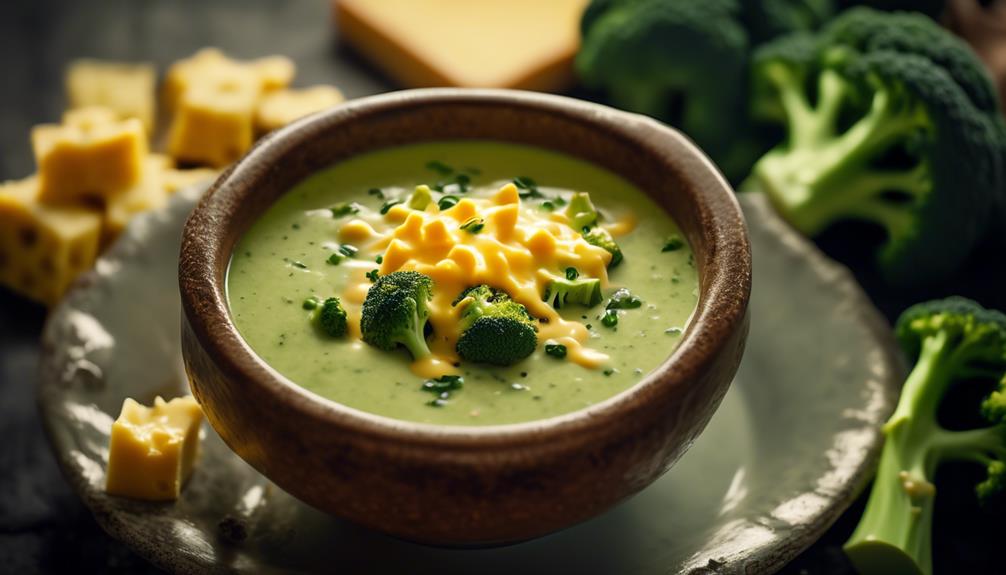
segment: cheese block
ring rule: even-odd
[[[66,89],[70,108],[100,106],[112,110],[120,119],[135,118],[140,120],[148,134],[153,132],[155,120],[155,88],[156,74],[153,66],[149,64],[130,64],[93,60],[78,60],[70,64],[66,74]]]
[[[455,86],[466,87],[514,88],[548,91],[561,90],[572,82],[572,62],[579,45],[579,20],[588,0],[335,0],[336,16],[341,38],[405,87]]]
[[[188,396],[166,402],[160,397],[155,398],[153,407],[146,407],[129,398],[125,399],[119,416],[112,426],[106,482],[106,490],[108,494],[138,499],[156,501],[174,500],[178,497],[184,484],[191,474],[195,464],[199,446],[199,431],[203,416],[200,407],[192,397]]]
[[[162,207],[166,204],[169,194],[164,182],[164,173],[174,165],[170,157],[153,154],[145,158],[142,178],[136,184],[109,197],[106,202],[102,234],[102,245],[106,246],[113,242],[126,227],[131,219],[137,214]]]
[[[142,173],[143,162],[148,150],[144,129],[140,120],[133,118],[123,120],[113,119],[114,113],[96,108],[69,112],[62,125],[39,125],[32,129],[32,140],[39,178],[39,201],[50,204],[77,204],[96,199],[102,201],[115,192],[138,183]]]
[[[38,203],[39,190],[37,177],[0,185],[0,284],[28,298],[50,306],[58,302],[79,274],[91,267],[98,254],[101,229],[101,217],[98,212],[82,207],[51,207]]]
[[[223,81],[250,82],[255,86],[256,92],[267,92],[287,87],[294,77],[295,67],[292,61],[284,57],[274,56],[246,62],[231,59],[217,48],[204,48],[189,58],[175,62],[169,69],[166,75],[164,89],[164,97],[167,108],[172,111],[176,109],[184,93],[193,86],[219,83]],[[242,77],[237,80],[232,80],[236,77]]]
[[[261,85],[257,77],[233,70],[216,76],[212,79],[188,86],[180,97],[169,132],[168,147],[169,154],[176,159],[183,162],[222,167],[236,160],[250,148],[254,138],[254,112],[261,90]]]
[[[171,195],[182,189],[199,183],[206,182],[216,179],[220,172],[217,170],[205,168],[199,168],[195,169],[169,169],[165,170],[162,176],[164,188],[168,195]]]
[[[258,104],[255,117],[256,129],[260,132],[266,132],[274,130],[303,117],[339,104],[343,102],[345,98],[339,90],[331,86],[315,86],[309,88],[280,90],[264,95]]]

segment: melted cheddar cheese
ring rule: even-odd
[[[459,308],[452,303],[464,289],[474,285],[485,284],[506,292],[538,320],[539,342],[552,341],[566,346],[569,360],[589,368],[601,367],[609,357],[585,345],[590,335],[584,324],[563,318],[543,297],[549,283],[562,277],[565,268],[574,267],[585,277],[599,278],[603,287],[607,286],[607,268],[612,256],[606,250],[588,243],[570,226],[565,214],[522,206],[518,191],[514,183],[507,183],[489,198],[464,197],[449,209],[441,210],[434,201],[421,211],[399,204],[392,207],[382,216],[362,214],[343,225],[339,234],[342,241],[351,242],[381,256],[380,275],[409,269],[429,276],[434,282],[433,298],[429,305],[429,320],[433,330],[429,343],[433,356],[413,364],[413,371],[424,378],[457,372],[453,365],[459,360],[455,348],[460,335]],[[360,267],[353,271],[342,297],[349,308],[350,334],[359,334],[359,310],[372,283],[366,276],[366,269]],[[611,223],[611,229],[623,234],[632,229],[633,222],[630,218]]]

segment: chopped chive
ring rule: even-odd
[[[484,219],[479,217],[472,217],[463,223],[460,227],[460,229],[476,235],[478,233],[484,228],[485,224]]]
[[[349,244],[344,244],[340,246],[338,251],[347,258],[351,258],[355,256],[359,249]]]
[[[344,202],[335,205],[330,208],[333,218],[340,218],[349,215],[359,213],[359,205],[355,203],[348,203]]]
[[[567,280],[576,280],[580,275],[577,269],[573,267],[567,267],[565,270],[565,276]]]
[[[308,269],[308,266],[302,262],[298,261],[293,261],[292,264],[295,267],[301,269]]]
[[[445,375],[437,378],[426,380],[422,385],[420,390],[435,394],[437,397],[426,404],[433,407],[441,407],[445,406],[452,393],[462,389],[464,382],[463,376]]]
[[[425,167],[430,170],[435,172],[442,176],[448,176],[453,173],[454,173],[454,169],[450,166],[444,163],[437,160],[434,160],[427,163]]]
[[[457,204],[459,200],[458,196],[450,195],[444,195],[438,202],[438,206],[440,210],[445,210],[449,209]]]
[[[559,344],[546,344],[544,348],[546,354],[552,357],[559,359],[564,359],[567,354],[567,349],[565,345]]]
[[[368,279],[373,282],[376,282],[379,276],[379,270],[377,269],[373,269],[365,274]]]
[[[667,329],[666,329],[664,333],[675,336],[680,335],[684,332],[683,331],[682,328],[678,327],[672,327]]]
[[[610,310],[621,309],[636,309],[642,306],[642,300],[636,296],[630,293],[628,289],[624,288],[620,288],[610,297],[606,309]]]
[[[376,255],[375,262],[378,264],[382,264],[383,262],[383,257],[382,255],[378,255],[377,257]]]
[[[614,328],[618,323],[618,312],[613,309],[607,309],[604,313],[601,318],[601,322],[605,327]]]
[[[550,212],[555,210],[555,206],[553,202],[549,201],[546,200],[539,205],[542,210]]]
[[[327,260],[327,263],[333,265],[339,265],[344,258],[344,256],[339,253],[332,253]]]
[[[314,296],[312,296],[304,300],[302,307],[305,310],[312,310],[318,307],[320,303],[320,299]]]
[[[685,244],[683,239],[679,235],[675,234],[667,238],[661,252],[671,252],[676,251],[682,248]]]
[[[382,200],[386,197],[383,192],[380,188],[370,188],[367,193],[370,195]]]

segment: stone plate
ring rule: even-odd
[[[642,493],[598,518],[544,538],[504,548],[468,550],[430,548],[393,539],[318,512],[280,490],[231,452],[207,425],[200,464],[177,503],[154,504],[109,497],[103,491],[110,427],[126,396],[148,403],[157,393],[169,398],[187,392],[179,345],[180,307],[176,275],[180,228],[204,188],[182,190],[165,210],[141,216],[54,312],[45,328],[39,401],[47,433],[65,476],[104,528],[158,566],[181,573],[453,573],[507,574],[531,572],[669,574],[772,573],[808,546],[849,506],[866,482],[879,452],[879,426],[892,409],[904,367],[887,326],[844,268],[828,260],[778,218],[759,194],[741,198],[750,228],[755,268],[751,304],[752,326],[745,357],[732,388],[702,436],[672,470]]]

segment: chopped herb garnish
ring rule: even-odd
[[[604,313],[601,318],[601,322],[605,327],[614,328],[618,323],[618,312],[613,309],[607,309]]]
[[[513,183],[520,189],[519,196],[522,199],[535,199],[546,198],[538,189],[536,181],[529,177],[524,176],[520,176],[513,179]]]
[[[384,215],[387,214],[390,209],[396,205],[402,204],[404,202],[401,200],[391,200],[384,203],[380,209],[380,214]]]
[[[473,217],[465,221],[462,225],[461,223],[460,229],[466,231],[470,233],[475,234],[479,233],[484,228],[485,224],[484,219],[479,217]]]
[[[678,235],[676,234],[671,236],[666,240],[661,252],[671,252],[676,251],[682,248],[685,244],[683,239]]]
[[[558,359],[564,359],[567,354],[567,349],[565,345],[559,344],[546,344],[544,347],[545,353],[550,356],[554,357]]]
[[[301,269],[308,269],[307,265],[299,261],[293,261],[292,264],[295,267]]]
[[[383,262],[383,256],[381,255],[377,255],[375,259],[375,262],[379,264],[382,264]]]
[[[573,267],[567,267],[565,270],[565,276],[567,280],[576,280],[580,275],[577,269]]]
[[[437,173],[442,176],[446,177],[454,173],[454,169],[450,166],[442,162],[435,160],[426,163],[426,168]]]
[[[606,309],[610,310],[619,309],[635,309],[641,307],[642,303],[642,300],[636,296],[630,293],[628,289],[624,288],[620,288],[611,296],[607,305],[606,304]]]
[[[546,200],[546,201],[541,202],[540,207],[542,210],[550,212],[555,210],[555,206],[553,202]]]
[[[358,213],[359,211],[359,205],[355,203],[347,203],[343,202],[335,205],[329,208],[334,218],[339,218]]]
[[[365,274],[368,279],[373,282],[376,282],[379,276],[379,270],[377,269],[373,269]]]
[[[666,329],[664,333],[670,335],[679,335],[683,333],[683,332],[682,328],[678,327],[673,327]]]
[[[332,253],[327,260],[327,263],[333,265],[339,265],[344,258],[344,256],[339,253]]]
[[[385,196],[382,190],[378,188],[370,188],[367,193],[370,195],[383,200]]]
[[[305,310],[313,310],[321,303],[319,298],[315,297],[316,296],[312,296],[304,300],[302,307]]]
[[[442,407],[446,404],[452,393],[463,388],[464,380],[462,376],[450,375],[445,375],[437,378],[427,380],[421,385],[421,390],[435,394],[437,397],[426,404],[435,407]]]
[[[358,251],[356,247],[348,244],[344,244],[339,247],[339,252],[346,257],[351,258],[355,256]]]
[[[455,178],[455,182],[458,186],[461,193],[466,193],[469,188],[471,180],[467,174],[458,174]]]
[[[617,370],[609,367],[602,371],[605,376],[610,376],[614,374]]]
[[[444,195],[438,202],[438,206],[440,210],[445,210],[449,209],[457,204],[459,200],[458,196],[450,195]]]

